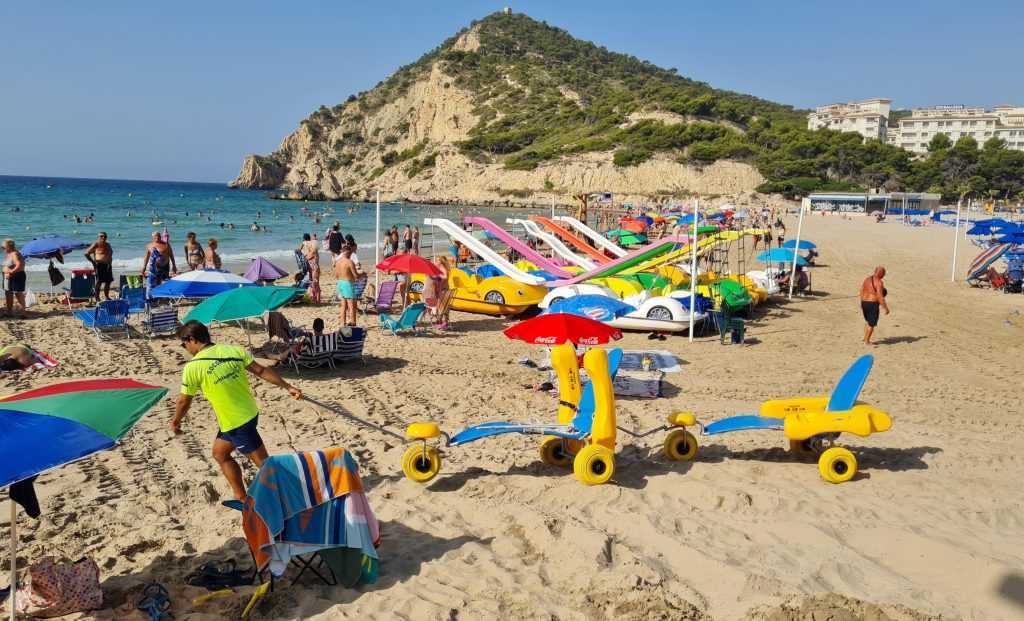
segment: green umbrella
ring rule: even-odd
[[[648,241],[645,235],[622,229],[618,229],[607,232],[606,235],[609,238],[617,238],[620,245],[639,245],[644,244]]]
[[[195,320],[209,326],[214,321],[226,322],[261,316],[264,312],[277,309],[304,295],[305,290],[300,288],[277,286],[265,287],[241,287],[223,292],[208,299],[197,306],[185,317],[184,322]]]

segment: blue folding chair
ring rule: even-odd
[[[381,327],[383,329],[390,329],[393,335],[398,336],[400,332],[413,330],[420,317],[426,309],[426,305],[421,302],[409,305],[397,320],[385,313],[379,316]]]
[[[129,301],[128,314],[144,314],[147,310],[147,306],[145,297],[145,289],[142,287],[125,287],[120,290],[120,299]]]
[[[109,300],[99,303],[94,309],[85,309],[74,311],[73,315],[80,320],[85,328],[92,330],[97,337],[102,339],[105,334],[123,332],[126,337],[130,339],[130,333],[128,327],[128,314],[129,302],[125,300]]]

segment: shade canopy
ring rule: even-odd
[[[114,446],[152,406],[169,391],[165,388],[145,384],[129,379],[100,379],[65,382],[0,398],[0,454],[5,456],[0,462],[0,488],[25,479]]]
[[[152,289],[150,296],[156,298],[208,298],[229,290],[241,287],[251,287],[256,285],[252,281],[223,270],[194,270],[177,276]]]
[[[412,274],[424,274],[428,276],[439,276],[442,274],[439,268],[428,260],[415,254],[406,253],[391,256],[375,266],[379,270],[390,272],[398,272]]]
[[[803,257],[796,254],[792,249],[780,248],[774,248],[769,251],[760,253],[756,256],[756,260],[768,263],[792,263],[795,255],[797,265],[805,267],[808,263]]]
[[[579,345],[595,345],[607,343],[611,340],[618,340],[622,338],[621,331],[607,324],[585,317],[564,313],[551,313],[528,319],[506,329],[504,333],[509,339],[518,339],[531,344],[546,345],[550,346],[570,342]]]
[[[636,310],[636,308],[617,299],[602,295],[592,294],[584,294],[561,299],[552,304],[548,310],[548,314],[565,313],[579,316],[603,322],[607,322]]]
[[[244,274],[244,278],[254,282],[259,281],[274,281],[287,275],[287,272],[283,270],[268,260],[262,257],[256,257],[252,262]]]
[[[241,287],[222,292],[197,305],[185,318],[185,322],[195,320],[208,326],[215,321],[226,322],[260,316],[264,313],[281,307],[303,296],[306,291],[300,288],[276,286],[266,287]]]
[[[89,247],[88,243],[54,234],[50,234],[33,240],[23,245],[21,249],[22,254],[27,257],[38,258],[49,258],[55,256],[58,252],[62,253],[66,253],[76,249],[83,249]]]

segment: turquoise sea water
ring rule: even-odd
[[[183,264],[182,248],[186,232],[193,231],[204,246],[207,238],[216,238],[226,268],[241,272],[253,257],[264,256],[289,272],[295,269],[292,252],[298,246],[303,233],[315,233],[322,239],[326,228],[337,219],[344,234],[352,234],[360,245],[360,254],[364,261],[373,259],[375,205],[364,203],[279,201],[268,199],[263,191],[232,190],[221,184],[0,176],[0,239],[11,237],[20,245],[45,234],[55,233],[92,243],[100,231],[105,231],[114,250],[114,272],[140,271],[145,246],[154,230],[168,230],[177,259]],[[509,212],[485,208],[381,204],[381,227],[418,225],[425,234],[421,246],[430,247],[429,228],[422,225],[424,217],[440,217],[459,221],[463,213],[486,216],[502,225]],[[33,282],[45,278],[46,260],[30,260],[27,267]],[[64,268],[90,267],[80,251],[68,255]],[[439,251],[447,246],[447,238],[440,232],[436,242]],[[265,232],[249,231],[254,222],[269,230]],[[86,224],[85,220],[91,213],[95,221]]]

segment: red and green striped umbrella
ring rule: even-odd
[[[0,488],[115,446],[140,418],[168,392],[166,388],[144,384],[130,379],[97,379],[62,383],[0,398],[0,455],[4,456],[0,464]]]

